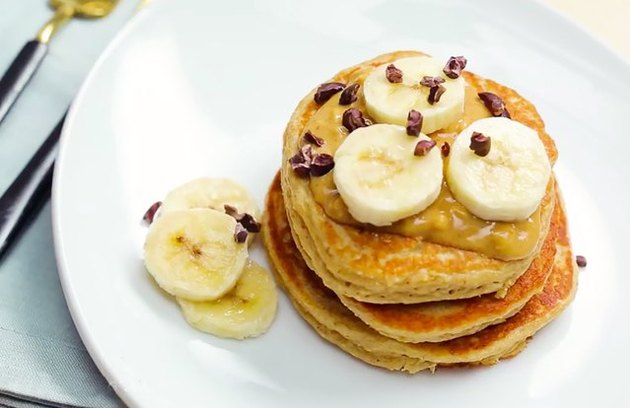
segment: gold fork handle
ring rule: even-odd
[[[56,11],[52,18],[41,28],[36,37],[38,41],[44,44],[48,44],[57,31],[71,19],[75,13],[75,8],[68,6],[60,6]]]

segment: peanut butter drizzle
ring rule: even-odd
[[[540,236],[540,207],[526,220],[515,222],[496,222],[483,220],[473,215],[461,204],[455,200],[445,181],[440,194],[436,201],[423,211],[394,223],[390,226],[378,227],[360,223],[353,218],[336,188],[333,178],[333,171],[323,176],[310,178],[310,187],[315,200],[324,210],[327,216],[337,222],[373,230],[413,237],[421,237],[427,241],[482,253],[490,257],[506,260],[524,258],[534,250]],[[318,109],[306,125],[304,131],[309,130],[326,141],[322,147],[314,147],[317,153],[327,153],[333,155],[348,133],[341,123],[343,111],[351,107],[357,107],[368,118],[361,86],[358,100],[351,105],[343,106],[339,105],[339,94],[334,96]],[[475,89],[467,84],[465,92],[464,116],[457,122],[444,129],[430,135],[437,143],[438,147],[447,141],[452,144],[456,135],[471,123],[490,114],[478,97]],[[362,84],[369,70],[361,70],[348,80],[348,84],[355,82]]]

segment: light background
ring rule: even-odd
[[[581,24],[587,31],[599,38],[610,47],[624,56],[626,61],[630,61],[630,0],[602,0],[598,1],[586,0],[545,0],[545,2],[566,16]]]

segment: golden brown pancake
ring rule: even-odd
[[[543,291],[533,297],[519,312],[502,323],[485,328],[477,333],[438,343],[405,343],[382,335],[368,326],[341,303],[335,293],[326,287],[315,273],[308,268],[293,240],[282,197],[276,183],[267,196],[262,234],[265,246],[278,279],[298,311],[322,337],[361,360],[373,365],[394,370],[413,372],[442,365],[465,364],[494,364],[500,359],[515,355],[523,349],[528,339],[566,308],[574,296],[576,285],[576,267],[570,247],[563,207],[558,205],[556,254],[553,269],[545,284]]]
[[[282,189],[293,236],[307,263],[320,277],[326,285],[340,295],[369,303],[415,303],[466,298],[498,291],[498,297],[504,296],[507,290],[528,268],[542,247],[549,225],[555,202],[554,183],[550,182],[546,195],[541,204],[540,237],[532,253],[521,259],[507,261],[491,258],[480,253],[433,243],[418,237],[410,237],[338,223],[329,218],[321,207],[315,203],[308,179],[297,177],[287,161],[297,151],[308,120],[317,110],[312,91],[299,104],[288,125],[284,136],[282,178]],[[536,130],[544,144],[551,162],[555,161],[557,154],[553,141],[545,131],[544,124],[533,105],[511,89],[466,71],[465,80],[476,92],[489,91],[502,97],[514,119]],[[417,52],[397,52],[387,54],[340,72],[331,80],[344,82],[357,73],[403,57],[421,55]]]
[[[341,295],[339,297],[342,303],[369,326],[386,336],[405,342],[439,342],[478,332],[488,326],[500,323],[516,313],[535,295],[541,292],[548,277],[552,270],[556,249],[556,241],[559,225],[562,221],[559,208],[555,208],[549,231],[541,250],[530,266],[508,290],[505,297],[499,298],[492,293],[472,298],[415,304],[372,304],[358,301],[352,298]]]
[[[407,342],[436,342],[451,339],[476,332],[490,325],[500,323],[520,310],[531,297],[541,291],[547,277],[551,272],[556,248],[555,244],[560,215],[554,210],[554,217],[542,250],[528,269],[507,292],[505,297],[499,298],[492,293],[472,298],[447,301],[442,301],[414,304],[372,304],[358,301],[343,295],[338,295],[342,303],[369,326],[386,336]],[[269,194],[276,191],[280,194],[280,182],[277,174],[270,188]],[[293,239],[308,265],[308,252],[303,249],[301,244]],[[302,239],[304,234],[296,234]],[[301,225],[299,221],[293,225]]]

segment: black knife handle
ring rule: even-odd
[[[18,176],[0,198],[0,259],[36,208],[47,200],[50,194],[54,163],[57,155],[59,139],[65,115],[38,149]]]
[[[32,77],[47,53],[48,47],[47,45],[36,40],[31,40],[25,44],[19,53],[0,80],[0,123],[2,122],[24,88]]]

